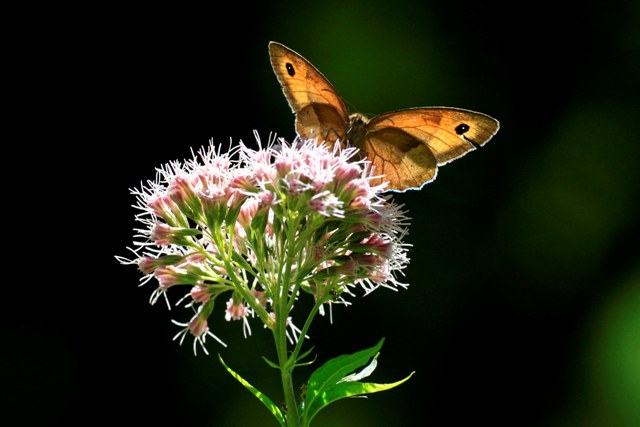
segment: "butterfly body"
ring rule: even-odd
[[[369,122],[369,119],[363,115],[358,113],[354,113],[349,116],[349,123],[345,139],[347,145],[355,146],[356,147],[361,148],[362,144],[364,140],[367,130],[367,126]]]
[[[321,73],[299,54],[279,43],[271,42],[269,48],[271,63],[289,104],[296,116],[296,131],[302,139],[315,138],[330,145],[353,146],[358,148],[360,156],[369,160],[374,170],[373,185],[385,181],[389,183],[387,190],[402,192],[411,189],[417,189],[436,178],[438,166],[445,164],[485,144],[499,129],[498,121],[481,113],[450,107],[425,107],[400,110],[375,116],[370,119],[358,113],[351,114],[337,91]]]

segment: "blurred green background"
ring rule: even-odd
[[[276,401],[281,400],[277,373],[264,365],[259,356],[274,357],[271,337],[255,322],[252,337],[244,340],[240,324],[223,322],[223,311],[214,312],[213,329],[230,347],[208,346],[212,357],[193,356],[190,346],[180,347],[170,339],[178,329],[168,321],[180,311],[167,312],[165,305],[148,306],[152,284],[139,289],[136,268],[117,265],[112,255],[125,255],[134,226],[129,189],[154,176],[154,168],[167,161],[189,157],[191,151],[209,142],[254,141],[254,128],[265,141],[272,131],[290,140],[294,137],[293,117],[270,67],[266,46],[273,39],[301,53],[333,83],[352,110],[372,115],[406,107],[447,105],[481,111],[500,120],[502,129],[487,146],[441,169],[437,180],[420,191],[397,195],[413,219],[408,238],[411,261],[404,278],[410,288],[396,293],[383,289],[333,312],[333,324],[321,317],[310,332],[319,363],[338,355],[366,348],[387,337],[373,381],[390,383],[416,370],[412,380],[391,391],[334,404],[318,416],[315,426],[445,426],[485,424],[496,426],[640,426],[640,167],[639,117],[640,3],[631,1],[513,3],[474,1],[326,2],[239,2],[201,9],[147,8],[96,11],[60,30],[63,42],[44,42],[43,51],[61,78],[48,80],[47,105],[62,118],[51,129],[57,140],[42,154],[62,155],[53,191],[85,208],[73,214],[57,208],[49,216],[50,223],[73,231],[58,245],[50,234],[33,241],[49,255],[40,293],[3,324],[4,402],[17,411],[24,425],[68,425],[72,422],[194,426],[276,426],[262,405],[225,372],[214,355],[220,353],[231,367]],[[75,101],[70,111],[59,111],[56,100],[66,95]],[[311,370],[300,369],[295,376],[301,385]],[[23,287],[12,302],[26,301]],[[93,191],[81,190],[86,178]],[[86,160],[66,163],[72,155]]]

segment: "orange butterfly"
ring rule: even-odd
[[[379,177],[370,182],[374,185],[388,180],[389,184],[385,191],[403,192],[409,189],[419,189],[425,184],[435,179],[438,167],[458,158],[488,142],[499,130],[499,121],[483,114],[463,109],[444,107],[429,107],[405,109],[379,115],[369,119],[360,114],[350,114],[342,98],[331,84],[316,68],[300,55],[282,44],[270,41],[269,48],[271,63],[288,102],[296,116],[296,131],[302,139],[317,138],[331,146],[336,143],[358,147],[361,156],[367,158],[375,169],[374,174]]]

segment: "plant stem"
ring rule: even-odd
[[[317,301],[310,313],[302,329],[296,345],[291,355],[287,357],[286,320],[286,315],[282,322],[278,322],[277,325],[284,325],[284,329],[275,328],[274,332],[281,374],[281,377],[287,410],[286,417],[288,427],[306,426],[305,421],[299,418],[298,408],[292,374],[296,365],[297,359],[307,332],[313,319],[324,301]]]
[[[283,320],[277,319],[277,326],[274,330],[274,335],[277,351],[282,383],[286,406],[286,418],[288,427],[298,427],[302,425],[299,422],[298,408],[293,383],[292,373],[295,366],[295,359],[290,359],[288,356],[286,332],[286,315]]]
[[[305,338],[312,322],[319,309],[326,300],[316,301],[314,306],[310,312],[301,330],[299,338],[296,344],[292,353],[291,358],[296,361],[300,352]]]

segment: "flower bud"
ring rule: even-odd
[[[208,325],[206,317],[199,314],[190,321],[188,325],[189,331],[193,335],[197,337],[201,337],[208,332]]]
[[[159,286],[162,290],[166,290],[173,286],[181,283],[181,276],[180,272],[176,267],[172,266],[165,266],[155,269],[154,275],[159,282]]]
[[[335,172],[335,176],[336,186],[339,187],[345,186],[348,183],[361,177],[362,171],[361,167],[355,163],[346,163],[342,162],[337,165]]]
[[[199,197],[192,184],[190,179],[184,176],[176,176],[169,185],[168,190],[169,198],[175,203],[185,216],[195,220],[199,218],[202,210],[202,204]]]
[[[194,302],[199,303],[205,303],[209,301],[211,296],[208,286],[198,285],[194,285],[191,290],[190,293]]]
[[[227,302],[226,308],[225,319],[226,321],[234,320],[238,320],[242,319],[246,317],[248,313],[248,309],[247,308],[242,301],[237,302],[231,297]]]
[[[157,245],[162,246],[167,246],[173,243],[179,229],[180,228],[172,227],[164,223],[155,223],[151,231],[150,237]]]
[[[145,256],[138,260],[138,267],[141,272],[145,274],[149,274],[153,272],[159,266],[156,258]]]

